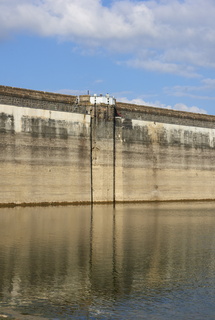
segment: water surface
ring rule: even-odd
[[[47,207],[0,209],[0,319],[62,319],[160,319],[215,319],[215,203],[192,203],[147,204],[135,205],[117,205],[115,209],[110,205],[89,207],[91,206]]]

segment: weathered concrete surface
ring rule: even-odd
[[[190,200],[215,200],[215,165],[214,161],[215,151],[215,117],[211,116],[163,109],[117,103],[116,108],[105,105],[90,105],[88,95],[80,97],[68,96],[0,86],[0,205],[9,204],[74,203],[125,201],[155,201]]]
[[[91,176],[90,167],[90,115],[76,114],[38,109],[23,108],[11,106],[0,105],[0,174],[1,178],[0,199],[0,204],[17,203],[47,203],[56,202],[60,203],[65,202],[90,202],[91,198],[90,187]]]
[[[114,147],[113,132],[113,121],[99,120],[97,118],[93,118],[92,121],[92,202],[112,202],[114,197],[113,193],[114,191],[114,167],[113,165],[114,153],[113,145]]]
[[[179,125],[147,121],[118,119],[116,134],[116,201],[147,201],[184,200],[215,199],[215,186],[214,182],[215,174],[214,151],[215,145],[215,129]]]

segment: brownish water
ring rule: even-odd
[[[117,205],[115,209],[110,205],[90,207],[91,206],[0,209],[0,319],[140,319],[215,319],[215,203],[196,203],[147,204],[139,205]]]

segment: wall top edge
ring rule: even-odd
[[[82,95],[78,97],[73,95],[69,95],[57,93],[41,91],[36,90],[13,87],[0,85],[0,95],[4,95],[27,99],[40,100],[44,100],[52,102],[62,102],[68,104],[91,105],[90,100],[90,95]],[[142,114],[148,114],[164,116],[172,117],[176,118],[198,120],[215,122],[215,116],[211,115],[195,113],[160,108],[149,106],[132,104],[120,102],[116,102],[116,107],[119,112],[123,111],[128,112],[138,112]]]
[[[186,119],[198,120],[215,122],[215,116],[213,115],[204,114],[182,111],[167,109],[160,108],[156,107],[141,105],[132,104],[120,102],[116,102],[116,107],[119,112],[123,111],[128,112],[138,112],[144,114],[150,114],[164,116]]]
[[[77,98],[76,96],[50,92],[41,91],[29,89],[26,89],[14,87],[0,85],[0,95],[14,96],[15,97],[30,99],[41,100],[51,101],[69,103],[75,103]]]

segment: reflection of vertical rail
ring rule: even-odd
[[[113,282],[113,292],[115,297],[117,297],[118,289],[118,279],[117,268],[116,253],[117,255],[116,248],[116,217],[115,206],[113,209],[113,235],[112,233],[113,239],[113,259],[112,263],[113,269],[112,268]]]
[[[90,282],[92,278],[92,272],[93,256],[93,207],[91,203],[91,209],[90,216],[91,214],[90,223],[90,245],[89,262],[89,270],[90,274],[89,276]]]

